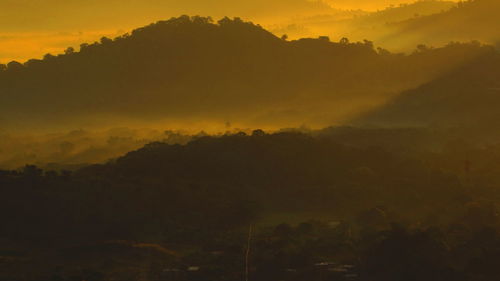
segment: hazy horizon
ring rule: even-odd
[[[128,0],[0,0],[0,249],[0,281],[496,281],[500,280],[500,37],[500,0]]]
[[[351,18],[362,10],[366,13],[397,6],[404,3],[414,3],[414,1],[383,0],[377,1],[327,0],[319,1],[293,0],[252,1],[202,0],[178,1],[172,0],[164,1],[156,0],[140,1],[136,0],[120,1],[87,1],[83,4],[76,0],[66,1],[51,0],[41,3],[34,0],[12,1],[0,1],[0,10],[5,11],[0,21],[0,62],[5,64],[14,60],[23,62],[33,58],[40,58],[47,53],[58,54],[63,52],[66,48],[71,46],[77,48],[81,43],[97,41],[104,36],[112,38],[153,22],[183,15],[191,15],[210,16],[217,20],[223,17],[240,17],[276,31],[280,30],[277,26],[285,27],[306,18],[329,15],[341,19]],[[329,35],[330,32],[320,29],[316,31],[311,30],[297,34],[303,37],[322,35]],[[338,39],[345,35],[339,34]],[[361,38],[370,40],[374,38]],[[341,30],[347,30],[343,26]]]
[[[215,134],[227,131],[261,129],[269,131],[300,127],[318,130],[329,126],[418,127],[472,127],[475,121],[492,119],[487,112],[476,111],[472,116],[451,113],[445,109],[451,102],[431,103],[428,92],[442,92],[446,99],[453,100],[459,92],[467,102],[453,104],[458,111],[477,101],[476,108],[492,106],[497,102],[489,95],[495,87],[496,66],[498,29],[493,28],[500,7],[492,0],[479,0],[458,5],[454,2],[428,0],[395,4],[391,1],[349,1],[313,2],[302,0],[285,1],[210,2],[198,0],[184,2],[152,1],[100,2],[57,1],[43,5],[35,1],[4,1],[0,5],[13,14],[0,19],[0,62],[7,63],[10,56],[25,64],[0,65],[0,126],[0,133],[3,137],[4,163],[15,163],[8,167],[20,166],[25,160],[40,163],[67,161],[58,150],[58,139],[49,134],[62,135],[75,130],[87,130],[90,138],[105,143],[102,132],[117,128],[184,131],[191,135],[201,131]],[[123,154],[156,138],[147,138],[94,158],[98,162]],[[183,13],[209,14],[212,19],[200,17],[169,17]],[[489,104],[480,99],[464,98],[473,93],[485,93]],[[228,14],[232,19],[217,22]],[[455,86],[454,80],[462,82],[462,87]],[[487,66],[481,64],[485,59],[492,63]],[[85,146],[92,151],[93,141]],[[474,20],[472,25],[462,19]],[[46,145],[46,152],[38,148]]]

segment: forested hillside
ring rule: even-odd
[[[432,46],[440,46],[451,41],[457,41],[461,42],[475,40],[491,44],[496,44],[500,41],[499,23],[496,17],[500,11],[500,2],[493,0],[470,0],[459,2],[457,7],[445,12],[407,20],[393,25],[395,31],[387,36],[385,42],[388,45],[404,43],[406,48],[411,47],[417,42],[420,44],[426,44]]]
[[[379,8],[398,0],[357,1],[351,0],[201,0],[59,1],[10,0],[1,2],[0,41],[12,44],[0,48],[0,58],[7,58],[55,47],[37,41],[87,37],[127,21],[126,29],[148,19],[166,18],[165,11],[209,11],[220,20],[199,16],[184,16],[158,21],[112,38],[106,37],[36,59],[2,62],[0,72],[0,281],[489,281],[500,281],[500,64],[498,17],[500,6],[496,0],[447,1],[425,0]],[[240,11],[242,17],[264,19],[257,24],[232,15]]]
[[[202,280],[211,276],[220,280],[228,280],[242,273],[248,226],[252,224],[255,230],[251,259],[253,277],[268,281],[278,277],[290,281],[310,276],[319,281],[322,275],[331,278],[386,281],[388,277],[431,276],[437,280],[455,280],[452,276],[460,276],[464,280],[473,280],[477,276],[489,278],[498,274],[496,270],[481,271],[476,261],[499,255],[494,245],[500,237],[490,229],[498,227],[500,222],[495,214],[500,194],[491,187],[500,184],[498,165],[490,165],[500,154],[498,147],[480,148],[445,138],[437,139],[434,132],[422,130],[364,130],[341,128],[325,130],[312,135],[296,132],[268,134],[256,129],[250,136],[243,133],[218,137],[198,137],[186,145],[153,143],[107,164],[85,167],[73,173],[45,171],[30,165],[19,171],[0,171],[0,218],[3,222],[0,243],[2,257],[0,277],[10,280],[107,280],[145,277],[149,280],[172,280],[166,269],[173,268],[179,272],[178,280]],[[414,145],[416,139],[422,144],[424,139],[437,141],[438,153]],[[379,266],[380,262],[391,262],[398,270]],[[476,253],[483,245],[489,245],[486,252]],[[419,250],[409,255],[404,252],[410,249]],[[328,268],[349,269],[334,272]],[[415,262],[420,263],[418,268],[410,267]]]
[[[208,18],[186,16],[156,23],[113,40],[104,38],[98,43],[82,45],[79,51],[69,48],[64,55],[48,55],[42,60],[31,60],[23,64],[11,61],[0,73],[0,122],[5,130],[41,130],[49,128],[104,127],[146,123],[172,127],[203,121],[222,124],[229,122],[243,126],[285,127],[302,125],[323,126],[338,123],[368,108],[378,105],[403,90],[410,89],[433,79],[489,50],[489,48],[473,45],[453,45],[432,51],[409,55],[392,54],[384,50],[376,50],[371,42],[349,43],[348,38],[335,43],[325,38],[288,41],[276,37],[259,26],[236,19],[224,19],[215,24]]]
[[[413,41],[409,42],[402,40],[398,42],[386,42],[387,36],[398,30],[398,23],[412,20],[413,19],[441,13],[456,7],[457,3],[452,1],[426,0],[407,3],[399,3],[396,5],[387,6],[383,9],[379,9],[375,11],[351,10],[342,10],[338,12],[324,13],[290,20],[288,24],[284,23],[275,24],[271,29],[275,34],[287,34],[294,38],[300,37],[311,36],[311,34],[322,35],[328,35],[334,38],[348,37],[354,40],[362,40],[368,38],[373,41],[378,45],[393,49],[402,50],[409,52],[414,49],[415,45],[422,43]]]
[[[500,125],[500,119],[497,113],[500,102],[499,98],[500,84],[500,58],[497,52],[491,52],[433,81],[412,90],[404,92],[385,106],[378,108],[358,119],[360,123],[365,125],[399,127],[418,127],[461,128],[475,131],[469,137],[474,138],[475,133],[481,136],[489,135],[496,135],[496,130]]]

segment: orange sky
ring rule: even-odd
[[[62,52],[68,46],[78,47],[83,42],[94,41],[103,36],[114,37],[129,30],[155,21],[185,14],[193,15],[212,16],[216,19],[225,16],[238,16],[264,25],[299,16],[325,14],[332,12],[332,7],[347,9],[373,9],[382,8],[402,2],[412,2],[407,0],[326,0],[320,1],[304,0],[153,0],[12,0],[0,0],[0,8],[2,15],[0,19],[0,63],[6,63],[12,60],[25,61],[31,58],[39,58],[48,53],[56,54]]]

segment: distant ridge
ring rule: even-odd
[[[360,125],[368,125],[378,127],[405,127],[420,126],[443,127],[486,128],[500,128],[500,79],[500,55],[492,49],[490,52],[434,81],[425,84],[413,90],[404,92],[385,106],[375,110],[357,119],[354,123]]]
[[[483,52],[484,47],[467,44],[450,46],[432,51],[408,55],[393,54],[383,49],[376,50],[372,42],[350,42],[346,37],[339,42],[331,42],[328,37],[290,41],[278,38],[260,26],[242,20],[225,18],[215,23],[210,18],[184,16],[155,23],[114,39],[104,38],[94,44],[82,44],[79,51],[69,47],[63,55],[46,55],[43,60],[30,60],[24,64],[12,62],[0,70],[0,123],[3,128],[32,130],[45,128],[114,127],[135,122],[150,124],[154,122],[230,122],[250,127],[274,126],[285,127],[302,125],[325,126],[341,122],[351,116],[383,102],[403,90],[414,88],[472,59]]]
[[[457,3],[457,7],[441,13],[418,17],[394,24],[391,26],[398,31],[388,35],[384,40],[387,46],[404,42],[410,46],[420,43],[436,46],[440,46],[451,41],[466,41],[477,40],[484,43],[497,44],[500,40],[500,23],[498,20],[498,14],[500,14],[500,1],[494,0],[470,0]]]

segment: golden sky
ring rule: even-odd
[[[78,47],[80,43],[97,40],[103,36],[113,37],[135,28],[160,20],[183,14],[209,16],[217,19],[224,16],[238,16],[264,25],[295,17],[330,13],[333,8],[374,10],[410,0],[325,0],[321,1],[301,0],[149,0],[0,0],[0,10],[3,14],[0,18],[0,63],[6,63],[12,60],[25,61],[31,58],[39,58],[47,53],[60,53],[67,47],[71,46]]]

